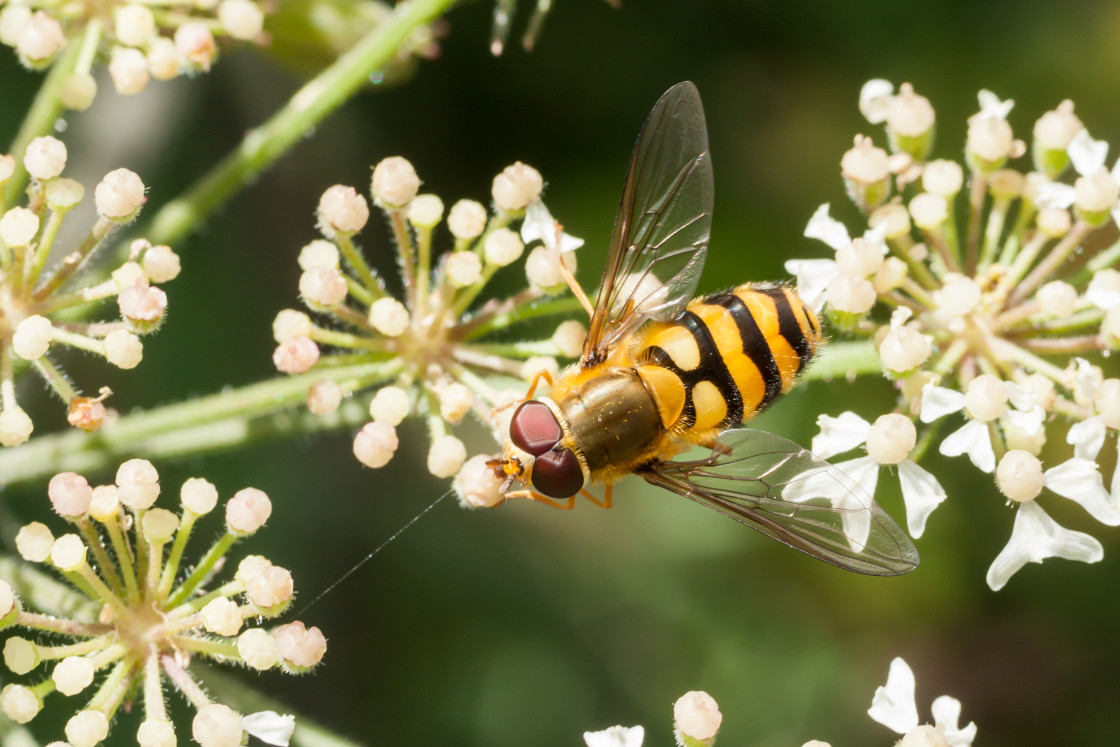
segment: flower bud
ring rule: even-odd
[[[477,455],[466,461],[454,479],[453,486],[461,505],[466,508],[487,508],[495,506],[505,500],[500,490],[504,480],[496,474],[494,469],[487,464],[490,458],[485,455]]]
[[[115,220],[126,220],[132,218],[145,200],[145,187],[139,176],[130,170],[121,168],[108,173],[95,189],[95,203],[100,214],[104,217]]]
[[[369,216],[369,208],[365,198],[352,187],[341,185],[334,185],[325,191],[319,200],[318,215],[327,235],[332,235],[336,232],[350,234],[360,231],[365,225]]]
[[[444,478],[453,477],[460,470],[466,459],[466,448],[458,438],[450,435],[444,435],[434,440],[431,444],[427,459],[427,466],[430,473],[437,477]]]
[[[403,207],[413,200],[417,194],[420,184],[419,178],[412,164],[405,158],[397,156],[382,159],[373,170],[371,185],[371,192],[380,203],[389,207]]]
[[[391,460],[399,445],[399,441],[394,426],[384,422],[372,422],[366,424],[355,437],[353,444],[353,452],[356,458],[365,466],[376,469],[385,466]]]
[[[320,353],[318,345],[307,336],[295,336],[279,344],[273,354],[273,362],[278,371],[289,374],[299,374],[307,372],[319,361]]]
[[[271,503],[267,495],[261,490],[252,487],[242,489],[235,494],[226,505],[226,522],[228,530],[233,533],[241,535],[249,535],[255,533],[267,520],[271,514]]]
[[[24,157],[24,165],[31,177],[44,181],[57,177],[65,167],[67,159],[67,151],[65,145],[59,140],[50,136],[44,136],[33,139],[26,149]]]
[[[870,138],[857,134],[853,147],[844,154],[841,161],[842,174],[850,197],[861,209],[868,211],[885,202],[890,192],[890,167],[887,153],[874,145]]]
[[[400,424],[408,414],[410,409],[408,394],[405,390],[395,386],[385,386],[378,390],[369,405],[369,414],[374,421],[384,423],[394,427]]]
[[[486,226],[487,220],[487,213],[485,207],[473,200],[459,200],[452,207],[448,215],[448,227],[454,237],[460,240],[471,240],[481,235]]]
[[[1031,501],[1040,494],[1044,484],[1044,476],[1041,463],[1036,457],[1025,451],[1015,449],[1007,452],[1000,461],[996,470],[996,481],[1001,492],[1010,499],[1019,502]]]
[[[408,216],[409,222],[416,227],[428,229],[434,228],[442,218],[444,206],[441,199],[433,194],[423,194],[415,197],[409,205]]]
[[[543,188],[543,179],[537,170],[521,162],[516,162],[506,168],[494,178],[492,186],[492,196],[497,207],[501,210],[509,212],[523,209],[531,202],[538,199]]]
[[[891,413],[879,416],[868,433],[866,444],[869,456],[882,465],[895,465],[906,459],[916,445],[916,429],[912,420],[904,415],[897,413]]]

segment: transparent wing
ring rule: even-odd
[[[888,576],[906,573],[917,567],[920,558],[909,537],[861,487],[836,468],[785,438],[749,429],[731,429],[720,435],[710,456],[701,460],[661,462],[640,473],[646,480],[698,502],[805,553],[845,569],[872,575]]]
[[[624,186],[597,300],[583,351],[584,366],[603,361],[613,344],[648,319],[667,319],[677,315],[694,296],[709,242],[714,187],[705,119],[698,91],[691,82],[682,82],[668,90],[654,106],[638,137]]]

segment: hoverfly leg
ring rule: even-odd
[[[604,509],[609,508],[612,506],[613,485],[607,485],[605,488],[604,496],[602,500],[597,499],[589,492],[585,489],[581,489],[578,493],[596,505]]]
[[[567,498],[563,503],[531,490],[525,490],[511,491],[505,495],[507,499],[518,498],[528,498],[552,507],[563,510],[570,510],[574,507],[575,497],[574,495]]]
[[[563,260],[562,253],[557,250],[558,264],[561,275],[573,293],[580,302],[590,317],[594,317],[594,308],[587,296],[577,282],[574,276]],[[560,248],[562,233],[562,225],[557,221],[555,222],[556,238],[555,246]]]
[[[542,368],[534,377],[524,398],[519,400],[513,400],[499,405],[491,410],[490,415],[490,420],[496,420],[498,415],[503,411],[512,406],[521,404],[524,402],[532,399],[535,391],[541,379],[545,379],[550,387],[554,385],[554,380],[548,370]]]
[[[554,381],[551,375],[547,369],[542,369],[536,373],[525,396],[524,400],[528,400],[532,399],[536,389],[542,379],[544,379],[550,387],[554,385]]]

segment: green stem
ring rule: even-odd
[[[176,589],[172,593],[168,600],[167,607],[172,608],[179,605],[193,593],[215,569],[216,564],[240,537],[228,531],[217,539],[202,559],[183,583]]]
[[[817,380],[828,381],[833,379],[865,374],[881,374],[882,364],[871,341],[862,341],[833,343],[825,347],[802,375],[803,380]]]
[[[344,406],[331,415],[282,412],[303,405],[308,387],[317,380],[328,379],[338,382],[371,377],[381,370],[387,377],[395,371],[396,361],[333,368],[317,368],[303,375],[269,380],[230,391],[130,414],[92,434],[72,430],[38,438],[19,447],[0,451],[0,473],[8,486],[70,470],[89,476],[114,469],[123,459],[137,457],[157,459],[205,453],[245,445],[264,437],[350,427],[369,420],[360,405]]]
[[[283,108],[264,124],[248,133],[237,148],[179,197],[166,205],[157,213],[147,231],[143,232],[153,244],[175,245],[229,197],[274,163],[328,115],[366,84],[371,73],[385,66],[416,28],[429,22],[450,8],[456,0],[412,0],[397,6],[392,17],[379,25],[339,59],[296,93]]]
[[[537,302],[519,298],[520,294],[513,299],[515,303],[504,305],[497,313],[482,312],[475,318],[461,326],[465,340],[472,340],[481,337],[494,330],[503,329],[520,322],[541,316],[570,314],[581,310],[580,300],[571,295]],[[534,294],[534,298],[540,298],[539,292],[528,290],[525,295]]]
[[[23,164],[23,155],[32,140],[51,132],[63,109],[59,96],[63,84],[73,71],[80,54],[81,44],[70,43],[51,67],[22,123],[20,130],[8,151],[15,159],[15,171],[4,186],[0,207],[1,212],[14,203],[27,184],[28,174]]]

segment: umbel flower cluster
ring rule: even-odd
[[[1120,470],[1106,490],[1097,459],[1120,426],[1120,379],[1106,377],[1098,365],[1120,339],[1120,272],[1111,268],[1120,258],[1120,245],[1109,247],[1101,237],[1120,213],[1120,168],[1106,169],[1107,144],[1092,139],[1068,100],[1036,120],[1030,146],[1015,137],[1007,117],[1014,104],[982,90],[979,111],[970,118],[963,162],[932,158],[935,114],[930,102],[905,84],[896,92],[890,82],[868,82],[861,95],[861,109],[872,124],[885,123],[885,148],[861,134],[840,162],[848,193],[866,220],[855,237],[822,206],[809,223],[805,233],[834,249],[834,258],[790,261],[803,296],[844,332],[872,340],[886,376],[899,391],[896,409],[871,423],[850,411],[821,417],[813,451],[825,458],[865,445],[868,455],[839,465],[873,491],[881,466],[897,466],[911,535],[921,536],[930,513],[947,497],[935,478],[915,463],[931,446],[950,457],[966,456],[977,469],[992,475],[1002,494],[1017,506],[1011,539],[989,569],[986,581],[997,591],[1023,564],[1054,556],[1089,562],[1100,560],[1103,548],[1093,537],[1058,526],[1035,500],[1050,492],[1077,502],[1095,519],[1109,526],[1120,525]],[[1070,458],[1049,465],[1040,460],[1047,440],[1066,440],[1072,447]]]
[[[239,491],[225,504],[225,530],[193,565],[183,556],[194,527],[218,506],[218,489],[205,479],[191,478],[180,487],[181,511],[153,507],[162,489],[152,463],[135,458],[119,466],[114,484],[93,486],[75,472],[57,474],[49,483],[48,494],[56,514],[70,524],[68,532],[56,537],[47,525],[33,521],[18,532],[15,546],[25,561],[52,567],[86,600],[64,617],[29,610],[15,590],[19,584],[0,579],[0,631],[28,630],[33,636],[9,635],[3,646],[3,662],[13,675],[35,678],[25,684],[7,684],[0,692],[0,711],[17,723],[28,723],[40,712],[45,697],[56,691],[69,698],[86,694],[86,702],[64,726],[68,745],[90,747],[105,739],[116,713],[139,693],[144,716],[136,737],[140,745],[174,745],[178,739],[165,707],[167,684],[182,694],[197,711],[190,729],[194,740],[205,747],[234,747],[243,743],[246,730],[271,744],[286,744],[293,727],[293,718],[268,712],[242,717],[232,707],[212,701],[190,670],[194,657],[246,666],[259,671],[277,668],[293,673],[309,672],[323,657],[327,645],[320,629],[295,622],[272,628],[248,627],[252,620],[271,620],[287,610],[293,596],[292,573],[255,554],[241,559],[230,581],[214,581],[234,544],[258,531],[271,514],[271,504],[264,492],[250,487]]]
[[[96,95],[97,85],[91,70],[100,57],[106,59],[109,74],[117,93],[134,94],[144,90],[152,78],[163,80],[208,71],[219,53],[216,35],[262,43],[264,15],[261,5],[253,0],[190,0],[186,2],[124,2],[117,0],[66,3],[55,0],[0,0],[0,43],[13,47],[22,63],[33,70],[49,67],[71,43],[79,45],[77,62],[62,86],[62,102],[71,109],[86,109]]]
[[[324,192],[318,208],[318,226],[323,237],[304,246],[299,255],[301,300],[314,315],[291,309],[278,313],[273,330],[278,345],[272,358],[278,370],[293,375],[366,363],[369,368],[349,379],[321,378],[310,386],[306,403],[312,412],[326,414],[338,407],[343,397],[376,389],[369,402],[370,422],[361,428],[352,443],[355,457],[373,469],[389,463],[398,446],[396,427],[411,413],[427,420],[431,443],[426,465],[432,474],[446,478],[459,473],[467,458],[466,446],[449,431],[471,412],[488,425],[492,410],[523,395],[524,383],[542,370],[558,371],[556,356],[575,357],[579,352],[586,329],[576,321],[563,322],[550,338],[536,341],[490,342],[487,338],[525,319],[572,309],[573,298],[549,298],[567,290],[560,265],[575,271],[574,251],[582,242],[563,233],[540,199],[543,181],[536,169],[518,162],[493,179],[492,210],[473,200],[459,200],[444,214],[444,202],[435,194],[418,194],[420,181],[410,162],[395,156],[381,161],[372,172],[373,202],[383,211],[397,245],[404,290],[400,299],[388,291],[380,275],[366,261],[354,239],[370,218],[367,200],[352,187],[337,185]],[[523,264],[528,287],[503,300],[491,299],[475,309],[472,305],[496,273],[520,260],[531,245]],[[445,220],[454,248],[437,255],[434,249],[435,229]],[[489,506],[499,498],[485,478],[486,490],[469,492],[468,502]],[[480,456],[470,461],[473,470],[486,458]]]
[[[0,445],[17,446],[29,438],[34,424],[16,400],[16,378],[22,372],[32,367],[67,406],[69,424],[87,431],[98,429],[107,413],[103,401],[110,392],[103,386],[96,397],[84,396],[53,359],[52,351],[65,347],[94,354],[125,370],[138,366],[144,350],[140,337],[158,329],[166,314],[167,296],[156,284],[174,279],[180,271],[180,258],[167,246],[153,246],[142,238],[131,243],[129,258],[105,277],[84,273],[85,266],[116,228],[135,219],[145,201],[145,187],[139,176],[125,168],[109,172],[93,191],[98,217],[76,248],[66,252],[55,242],[65,218],[84,199],[85,189],[77,182],[62,175],[67,157],[66,145],[51,136],[35,138],[20,157],[31,179],[24,204],[8,207],[0,196]],[[117,305],[112,320],[81,321],[75,310],[86,316],[89,306],[111,300]],[[13,156],[0,155],[0,189],[13,175],[15,163]]]

